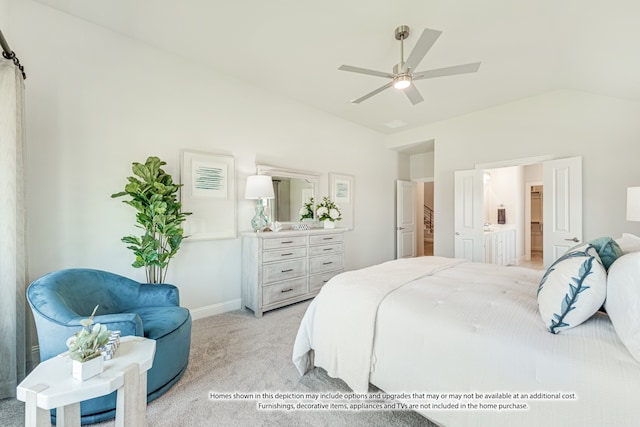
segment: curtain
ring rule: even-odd
[[[26,277],[25,221],[23,164],[24,112],[24,83],[21,73],[12,61],[0,57],[0,398],[15,397],[17,384],[25,377],[27,348],[26,337],[26,303],[25,299]]]

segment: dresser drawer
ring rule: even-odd
[[[265,265],[263,267],[263,283],[266,284],[308,275],[307,274],[306,258]]]
[[[309,276],[309,292],[316,292],[320,290],[331,278],[338,274],[342,272],[341,270],[337,271],[333,271]]]
[[[263,240],[263,249],[267,250],[272,249],[276,249],[288,247],[302,246],[306,246],[306,236],[291,236],[293,237],[271,238],[267,238]]]
[[[327,255],[309,258],[309,274],[313,274],[336,270],[343,269],[342,260],[342,254],[335,254],[333,255]]]
[[[304,277],[263,287],[262,291],[263,295],[263,305],[267,305],[279,302],[284,300],[302,295],[307,293],[307,278]]]
[[[337,243],[335,244],[331,244],[314,246],[310,246],[309,250],[310,256],[325,255],[335,253],[342,253],[343,249],[343,243]]]
[[[337,233],[335,234],[329,234],[315,235],[309,236],[309,245],[327,244],[335,242],[342,242],[343,238],[342,234]]]
[[[289,259],[296,258],[306,257],[307,253],[306,247],[293,247],[291,248],[286,248],[278,250],[268,251],[263,252],[262,257],[262,261],[266,263],[269,262],[280,261]]]

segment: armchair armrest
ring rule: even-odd
[[[176,286],[169,284],[140,284],[138,298],[136,301],[136,306],[140,307],[161,306],[179,306],[179,291]]]
[[[66,340],[83,327],[79,321],[88,318],[85,316],[74,316],[64,323],[50,319],[44,323],[41,319],[35,318],[38,324],[38,335],[40,355],[40,360],[43,361],[67,351]],[[143,336],[143,330],[142,321],[139,315],[135,313],[120,313],[116,314],[99,315],[94,317],[94,323],[99,323],[103,324],[110,330],[120,330],[122,336],[130,335]]]
[[[121,336],[133,335],[134,336],[144,336],[144,333],[142,321],[139,315],[135,313],[118,313],[114,314],[98,315],[94,316],[94,323],[99,323],[106,326],[108,330],[121,332]],[[87,318],[84,316],[78,316],[68,321],[66,326],[76,326],[80,329],[81,325],[80,321]]]

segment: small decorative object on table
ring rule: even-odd
[[[311,228],[311,226],[307,223],[300,223],[296,224],[291,225],[291,229],[297,231],[301,231],[310,230]]]
[[[317,219],[323,223],[325,228],[335,228],[335,221],[341,220],[341,213],[338,206],[332,201],[325,196],[320,204],[317,205],[316,210]]]
[[[97,323],[91,327],[95,313],[99,307],[97,305],[88,319],[84,319],[80,322],[84,328],[77,332],[66,341],[66,344],[69,349],[69,356],[72,360],[73,367],[72,372],[74,378],[83,381],[96,375],[103,371],[103,366],[102,347],[109,342],[111,331],[107,330],[106,326]]]

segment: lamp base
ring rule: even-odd
[[[255,216],[251,219],[251,224],[254,231],[259,232],[263,231],[268,225],[268,221],[264,214],[264,206],[261,199],[258,199],[256,205],[255,212],[256,212]]]

